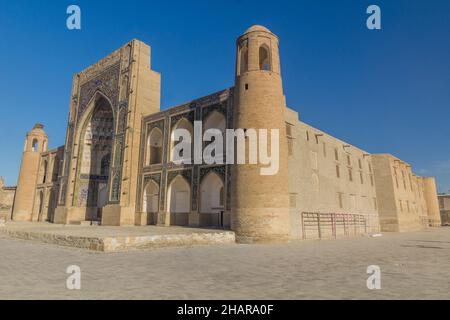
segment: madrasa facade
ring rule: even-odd
[[[237,242],[281,242],[296,239],[334,238],[378,232],[405,232],[441,226],[435,179],[416,175],[408,163],[389,154],[371,154],[300,121],[298,113],[287,107],[282,84],[278,37],[265,27],[253,26],[237,39],[235,81],[234,87],[160,111],[161,74],[151,69],[151,48],[141,41],[133,40],[97,63],[74,75],[65,145],[52,150],[48,150],[48,138],[42,124],[38,124],[27,134],[11,218],[16,221],[35,221],[59,224],[93,224],[105,226],[139,226],[148,225],[230,229],[236,233]],[[227,128],[279,129],[279,171],[273,175],[261,175],[262,164],[184,164],[174,161],[174,149],[178,142],[174,133],[178,128],[193,133],[196,121],[202,122],[203,130],[219,129],[223,134]]]

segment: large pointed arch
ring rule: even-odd
[[[85,113],[80,120],[80,126],[77,132],[77,136],[75,141],[78,141],[77,185],[74,205],[86,208],[85,220],[98,220],[101,216],[101,209],[108,204],[108,189],[110,177],[110,171],[111,157],[113,150],[113,143],[116,123],[115,118],[114,109],[109,99],[98,90],[92,98]]]

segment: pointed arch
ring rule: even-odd
[[[200,187],[200,213],[219,214],[224,208],[224,182],[221,177],[214,172],[210,172],[202,181]]]
[[[173,128],[171,132],[170,141],[170,161],[173,162],[175,158],[175,156],[174,149],[177,144],[182,142],[181,138],[180,141],[175,141],[175,131],[178,129],[183,129],[188,131],[191,137],[191,143],[193,138],[194,133],[194,129],[192,124],[188,119],[183,117],[176,124]],[[183,158],[181,159],[189,160],[189,154],[184,154],[186,155],[179,155]],[[192,156],[192,151],[191,153],[191,158]]]
[[[167,196],[167,205],[168,211],[170,215],[170,220],[172,225],[188,225],[188,217],[190,212],[191,204],[191,185],[183,176],[179,175],[173,179],[168,188]]]
[[[272,70],[272,66],[271,59],[270,51],[269,47],[265,44],[264,44],[260,46],[259,51],[259,66],[260,70],[266,71],[270,71]]]
[[[160,187],[154,180],[149,180],[144,189],[143,198],[143,203],[142,207],[144,212],[149,213],[158,213],[159,209],[159,205]]]
[[[38,152],[39,142],[37,138],[34,138],[32,141],[32,151],[34,152]]]
[[[203,128],[204,132],[205,132],[210,129],[216,129],[221,131],[222,135],[222,156],[225,152],[226,146],[226,119],[225,115],[220,112],[216,111],[212,111],[207,117],[203,124]],[[204,142],[204,148],[210,143],[212,142]],[[217,156],[214,153],[213,156]],[[216,154],[219,156],[221,155]]]
[[[223,132],[225,132],[226,128],[226,119],[225,115],[220,112],[215,110],[210,113],[206,118],[204,122],[203,127],[205,131],[209,129],[218,129]]]
[[[240,58],[239,74],[241,75],[248,71],[249,57],[248,44],[247,40],[243,42],[240,48]]]
[[[153,128],[148,136],[147,140],[146,153],[146,165],[153,165],[162,163],[163,151],[163,133],[161,129],[157,128]]]
[[[78,162],[77,167],[79,167],[77,178],[78,190],[76,201],[79,207],[86,207],[86,220],[95,220],[100,218],[102,214],[101,209],[108,204],[108,193],[109,189],[111,157],[113,149],[113,143],[116,124],[113,106],[108,98],[98,90],[91,99],[86,110],[80,120],[80,126],[77,132],[76,141],[78,141]]]

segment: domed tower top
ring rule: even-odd
[[[28,151],[35,152],[39,153],[47,151],[47,147],[48,137],[45,131],[44,130],[44,125],[37,123],[33,128],[27,135],[25,145],[24,151]]]
[[[237,77],[242,76],[249,72],[260,71],[268,72],[280,75],[279,44],[278,37],[267,28],[260,25],[254,25],[245,31],[237,40],[237,68],[236,73]]]
[[[272,33],[269,29],[263,26],[259,25],[253,25],[252,27],[248,28],[244,34],[246,34],[252,32],[258,32],[256,31],[263,32]]]

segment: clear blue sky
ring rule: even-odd
[[[391,153],[411,163],[418,174],[437,176],[440,190],[450,190],[450,0],[422,0],[266,1],[209,0],[159,1],[11,1],[0,0],[1,67],[0,84],[1,107],[0,130],[1,141],[0,173],[11,186],[16,183],[25,134],[37,122],[43,122],[50,137],[50,148],[64,144],[72,75],[100,59],[132,39],[137,38],[152,45],[152,68],[162,73],[162,107],[166,108],[232,86],[234,81],[235,39],[252,24],[263,24],[280,36],[285,93],[289,106],[299,111],[304,121],[372,153]],[[82,31],[69,31],[66,27],[66,7],[77,3],[82,9]],[[382,10],[382,31],[369,31],[365,26],[367,6],[378,4]]]

